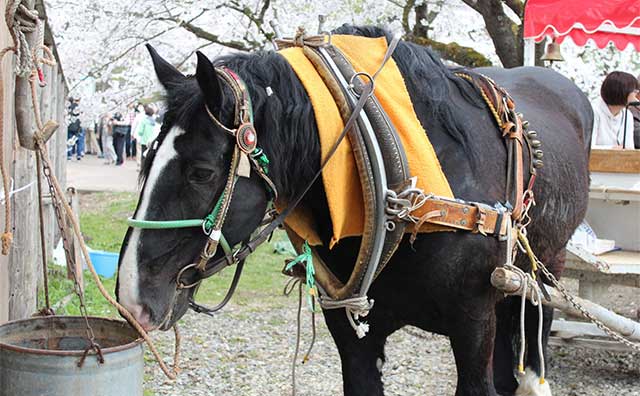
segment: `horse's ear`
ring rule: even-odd
[[[183,82],[186,77],[172,65],[160,56],[154,48],[149,44],[145,44],[151,56],[155,71],[158,78],[162,85],[167,89],[169,89]]]
[[[222,99],[222,94],[221,87],[217,73],[211,61],[202,53],[198,50],[197,55],[197,60],[196,79],[203,94],[207,105],[211,111],[216,112],[221,107]]]

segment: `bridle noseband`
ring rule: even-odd
[[[238,259],[238,254],[243,248],[233,249],[227,242],[222,232],[237,180],[241,177],[249,178],[252,167],[266,183],[272,200],[277,199],[277,191],[275,185],[268,176],[268,159],[262,150],[257,145],[257,135],[253,122],[253,114],[251,101],[246,86],[239,76],[226,67],[220,67],[215,69],[218,75],[230,88],[234,96],[235,109],[234,116],[234,129],[228,128],[214,115],[205,103],[205,109],[210,119],[220,128],[235,139],[235,144],[226,183],[224,189],[211,212],[203,219],[174,220],[164,221],[141,220],[130,218],[126,221],[130,227],[144,229],[168,229],[202,227],[203,231],[208,238],[197,262],[186,265],[179,272],[176,278],[177,289],[187,289],[196,287],[206,278],[218,272],[227,266],[244,261],[244,257]],[[212,267],[207,268],[207,264],[216,254],[219,245],[225,253],[223,260],[216,261]],[[193,282],[183,282],[184,273],[192,269],[196,271],[198,278]],[[242,265],[237,267],[241,271]],[[195,303],[191,301],[192,308]]]

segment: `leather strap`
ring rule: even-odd
[[[494,117],[503,137],[507,140],[507,165],[506,202],[512,205],[511,219],[518,221],[522,218],[524,203],[524,165],[523,146],[525,142],[523,131],[523,125],[521,117],[515,111],[515,103],[506,90],[498,85],[490,78],[479,73],[471,74],[459,72],[455,74],[468,81],[477,87]],[[530,180],[534,180],[535,169],[532,165],[532,156],[530,155],[529,162]]]
[[[484,204],[476,203],[469,203],[457,202],[433,197],[428,199],[423,206],[426,211],[426,218],[424,222],[485,235],[489,235],[506,236],[507,230],[507,222],[503,221],[505,210],[496,209]]]

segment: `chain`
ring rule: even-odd
[[[38,199],[39,221],[42,264],[45,306],[40,313],[44,315],[54,315],[55,313],[52,309],[50,303],[48,275],[47,260],[47,253],[45,236],[44,223],[43,192],[42,194],[42,173],[41,160],[40,156],[36,153],[37,166],[37,185]]]
[[[86,331],[90,344],[83,356],[78,363],[78,366],[81,367],[89,350],[93,350],[98,357],[100,363],[104,362],[100,346],[96,341],[94,332],[89,322],[87,309],[84,300],[84,293],[80,285],[76,275],[76,266],[75,259],[70,250],[68,237],[64,219],[58,195],[54,188],[51,178],[51,170],[47,161],[42,161],[43,174],[48,184],[52,203],[63,243],[63,247],[67,263],[68,271],[72,276],[74,291],[79,300],[79,310],[85,322]],[[38,157],[42,158],[42,152],[38,150]]]
[[[587,319],[597,326],[601,330],[615,340],[625,345],[634,351],[640,353],[640,344],[635,343],[627,339],[607,326],[579,303],[574,298],[558,280],[534,254],[530,251],[529,256],[536,263],[538,268],[544,273],[552,284],[561,294],[565,300],[581,313],[583,317]]]

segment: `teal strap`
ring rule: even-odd
[[[127,218],[127,224],[131,227],[143,229],[171,229],[182,228],[201,227],[206,220],[200,219],[176,220],[166,221],[137,220],[132,218]],[[233,253],[232,249],[225,237],[221,235],[219,243],[226,255],[232,255]]]
[[[201,227],[204,220],[200,219],[177,220],[167,221],[161,221],[139,220],[131,218],[127,218],[127,224],[131,227],[145,229],[167,229],[182,228]]]
[[[293,266],[300,264],[305,263],[306,275],[306,285],[308,289],[308,293],[307,298],[309,307],[311,311],[315,311],[314,310],[313,298],[318,295],[316,286],[315,281],[315,270],[313,263],[312,253],[307,241],[305,241],[302,248],[303,252],[299,255],[286,266],[285,271],[289,271]]]

